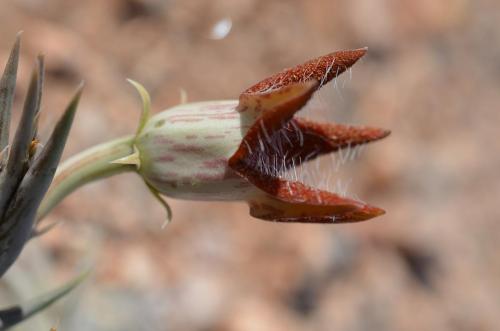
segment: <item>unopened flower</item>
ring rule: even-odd
[[[140,174],[153,193],[181,199],[197,200],[246,201],[250,207],[250,215],[260,219],[285,222],[307,222],[316,223],[361,221],[383,214],[383,210],[355,199],[351,199],[335,193],[308,186],[296,180],[285,179],[281,174],[325,154],[367,143],[387,136],[389,131],[376,128],[349,126],[333,123],[319,123],[293,116],[307,104],[316,91],[350,67],[365,54],[366,48],[332,53],[279,73],[260,82],[244,91],[238,100],[201,102],[181,104],[149,118],[149,95],[139,84],[133,82],[143,98],[143,116],[136,135],[124,138],[93,149],[68,161],[56,177],[52,195],[42,207],[42,215],[67,194],[85,182],[126,170],[135,171]]]

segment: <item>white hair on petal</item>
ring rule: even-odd
[[[246,146],[249,152],[249,160],[257,171],[272,177],[281,179],[287,182],[287,188],[293,195],[293,187],[290,183],[299,182],[313,188],[317,189],[317,200],[321,199],[321,195],[318,190],[323,190],[335,193],[343,197],[349,196],[354,199],[360,201],[358,196],[350,190],[353,180],[352,174],[349,170],[348,165],[359,157],[364,149],[364,145],[354,145],[351,141],[335,152],[321,155],[321,146],[314,147],[306,152],[301,149],[307,145],[305,133],[294,120],[283,123],[282,128],[274,132],[261,121],[256,146],[251,146],[244,140]],[[344,78],[334,77],[331,89],[325,86],[326,77],[331,74],[334,67],[333,60],[326,69],[320,83],[324,88],[318,91],[300,112],[301,115],[318,122],[330,122],[340,118],[346,118],[345,113],[338,111],[346,106],[338,101],[344,102],[341,91],[352,78],[352,69],[348,68],[348,75]],[[282,77],[277,77],[263,92],[271,91],[284,82]],[[312,73],[303,76],[301,81],[306,81],[311,77]],[[337,220],[333,216],[332,223]],[[296,155],[290,154],[291,149]]]

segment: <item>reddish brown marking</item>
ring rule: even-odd
[[[239,115],[228,115],[224,116],[222,115],[219,115],[215,116],[211,116],[207,117],[210,119],[221,120],[228,120],[235,119],[239,117]]]
[[[200,173],[196,173],[195,175],[194,173],[194,178],[201,181],[219,181],[223,175],[224,174],[218,174]]]
[[[210,169],[223,169],[227,167],[227,162],[228,160],[224,158],[219,158],[221,159],[217,159],[205,161],[203,163],[203,167]]]
[[[228,119],[234,119],[239,117],[238,113],[231,112],[229,113],[203,113],[180,115],[173,115],[168,118],[168,122],[172,123],[181,122],[196,122],[208,119],[219,119],[223,120]]]
[[[169,183],[176,180],[176,179],[179,175],[178,173],[171,171],[166,171],[159,175],[150,175],[152,176],[148,177],[148,180],[150,180],[153,182],[164,182]]]
[[[203,147],[185,144],[176,144],[171,147],[171,148],[173,151],[178,152],[185,153],[183,152],[190,153],[202,153],[206,150]]]
[[[202,118],[188,118],[184,119],[172,119],[174,120],[169,119],[168,122],[172,123],[185,122],[199,122],[205,120]]]
[[[205,105],[204,108],[211,110],[221,110],[234,109],[237,103],[236,102],[233,104],[218,104],[220,105],[215,104]]]
[[[173,162],[175,159],[176,158],[171,155],[164,155],[157,157],[152,161],[157,162]]]
[[[214,112],[216,113],[210,112],[204,112],[202,111],[198,113],[204,116],[213,116],[226,115],[235,114],[235,112],[234,111],[220,112]]]
[[[204,136],[203,138],[208,139],[222,139],[226,137],[225,135],[206,135],[208,136]]]
[[[177,114],[169,116],[169,119],[175,119],[196,118],[202,118],[210,116],[232,115],[236,115],[238,114],[233,111],[229,112],[215,112],[217,113],[210,112],[198,111],[195,113]]]
[[[154,140],[152,141],[156,144],[161,145],[168,145],[173,144],[176,142],[172,139],[168,138],[164,136],[158,135],[159,136],[154,136]]]
[[[188,119],[195,118],[202,118],[205,116],[202,116],[197,113],[198,114],[194,114],[188,113],[190,114],[186,114],[172,115],[167,118],[170,120]]]

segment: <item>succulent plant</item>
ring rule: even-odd
[[[90,181],[125,171],[132,171],[139,174],[150,189],[166,208],[170,220],[171,210],[160,195],[183,199],[198,200],[243,201],[249,203],[251,215],[259,219],[283,222],[332,223],[363,221],[381,215],[384,211],[361,201],[305,185],[296,178],[286,178],[281,174],[322,155],[364,144],[386,137],[390,131],[377,128],[350,126],[334,123],[320,123],[293,116],[307,104],[316,91],[350,67],[367,52],[363,49],[335,52],[283,71],[264,80],[245,90],[238,100],[187,103],[164,111],[150,118],[150,98],[145,89],[138,83],[132,82],[139,92],[143,103],[143,111],[137,134],[103,144],[76,155],[62,165],[40,209],[39,218],[43,216],[64,197],[80,186]]]
[[[81,86],[55,127],[49,139],[42,149],[37,137],[37,127],[40,111],[44,73],[44,64],[42,55],[37,58],[35,68],[32,74],[22,114],[15,136],[10,143],[9,136],[10,121],[16,81],[20,47],[20,35],[18,35],[0,82],[0,279],[16,260],[27,242],[33,236],[37,210],[53,178],[70,130],[81,93]],[[0,311],[0,331],[22,320],[43,308],[73,288],[78,282],[73,281],[50,294],[32,302],[27,306],[17,306]]]

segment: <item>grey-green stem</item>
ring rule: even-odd
[[[135,165],[112,163],[116,160],[130,155],[134,152],[133,147],[134,136],[127,136],[93,147],[74,156],[61,164],[57,171],[53,181],[38,210],[37,219],[39,221],[49,213],[58,203],[72,192],[87,183],[124,172],[136,171]]]

